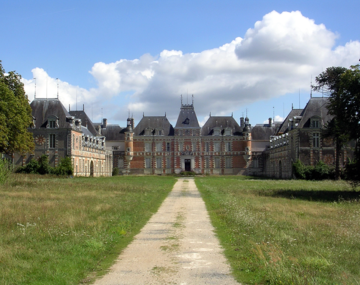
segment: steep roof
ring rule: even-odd
[[[147,128],[151,129],[155,132],[155,129],[164,130],[164,136],[173,136],[174,134],[174,129],[172,125],[170,123],[166,116],[143,116],[143,117],[137,125],[134,130],[134,135],[144,135],[145,131]]]
[[[226,128],[228,127],[232,129],[232,135],[241,135],[242,131],[240,127],[236,121],[232,116],[212,116],[208,118],[208,119],[201,129],[201,135],[204,136],[211,135],[213,134],[213,130],[216,126],[221,128],[221,133],[223,134]]]
[[[303,111],[303,109],[292,109],[281,125],[278,131],[278,133],[285,133],[290,130],[288,128],[289,123],[289,119],[292,119],[296,116],[301,116],[301,114]]]
[[[182,104],[178,118],[175,128],[199,128],[200,130],[200,125],[199,125],[197,117],[194,109],[194,105],[192,104]]]
[[[59,100],[55,98],[46,99],[40,98],[42,99],[34,99],[30,105],[32,109],[32,116],[36,119],[35,123],[37,128],[45,128],[49,117],[52,116],[57,116],[59,124],[59,128],[70,128],[70,125],[66,118],[71,116],[66,110],[66,109],[63,105]]]
[[[281,123],[282,122],[276,122],[270,126],[269,124],[256,124],[251,130],[251,136],[252,140],[269,140],[271,135],[276,135]]]
[[[94,125],[88,116],[85,111],[81,110],[82,111],[72,111],[68,112],[71,113],[69,114],[79,119],[81,119],[81,125],[87,127],[87,129],[91,132],[93,136],[96,136],[97,134],[96,130]]]
[[[123,132],[121,131],[125,130],[118,125],[114,124],[107,124],[106,128],[102,128],[101,130],[101,134],[106,137],[106,141],[124,140],[125,136]]]
[[[310,126],[310,119],[315,116],[316,116],[320,117],[322,122],[321,122],[323,126],[334,117],[330,115],[329,116],[327,107],[328,101],[329,103],[328,98],[318,97],[312,97],[308,102],[303,111],[301,114],[302,118],[300,122],[298,127],[301,128],[305,128]]]

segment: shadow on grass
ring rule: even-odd
[[[310,201],[335,202],[346,201],[360,201],[360,192],[350,191],[334,191],[322,190],[318,191],[300,190],[273,190],[275,191],[265,193],[263,192],[259,192],[259,195],[264,196],[279,197],[291,199],[298,199]]]

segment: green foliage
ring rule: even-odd
[[[53,171],[54,174],[59,175],[69,175],[67,176],[73,175],[73,168],[71,162],[71,158],[69,157],[64,157],[60,162],[59,166],[54,168]]]
[[[34,151],[34,145],[35,147],[32,133],[27,130],[32,124],[32,113],[27,96],[25,95],[24,86],[21,80],[21,76],[13,71],[9,71],[6,75],[0,60],[0,131],[2,135],[0,137],[0,153],[4,153],[11,155],[16,152],[23,154]]]
[[[119,174],[119,168],[115,167],[114,167],[112,172],[112,176],[120,175]]]
[[[73,175],[73,168],[72,166],[70,157],[66,157],[61,160],[59,165],[58,166],[54,168],[50,166],[48,161],[48,157],[47,155],[43,155],[37,160],[33,159],[32,158],[28,164],[22,167],[17,168],[16,172],[19,173],[35,174],[39,174],[43,175],[45,174],[68,175]]]
[[[45,174],[49,174],[53,171],[52,170],[49,164],[48,157],[47,155],[42,155],[39,159],[38,161],[39,163],[38,173],[43,175]]]
[[[0,158],[0,184],[4,184],[7,180],[8,179],[11,172],[12,171],[11,166],[11,165],[7,160],[3,159]]]
[[[313,167],[314,166],[306,166],[299,160],[297,160],[293,165],[293,172],[296,178],[299,179],[314,180],[318,180],[329,179],[333,177],[332,169],[327,165],[324,162],[320,161]]]

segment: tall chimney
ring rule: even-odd
[[[103,118],[103,128],[106,128],[107,126],[107,119],[105,118]]]
[[[269,120],[269,125],[272,126],[272,118],[267,119]]]

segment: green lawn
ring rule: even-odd
[[[126,247],[158,208],[172,188],[175,181],[174,177],[125,177],[60,179],[55,177],[31,175],[13,175],[7,184],[0,186],[0,284],[72,284],[89,283],[111,265],[122,249]]]
[[[269,180],[256,180],[238,176],[232,177],[203,177],[196,178],[196,183],[204,199],[213,224],[233,270],[234,275],[238,281],[247,284],[360,284],[360,192],[353,192],[346,182],[323,181]]]

